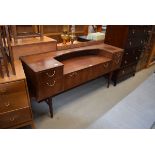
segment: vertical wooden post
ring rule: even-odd
[[[13,38],[15,43],[17,43],[17,34],[16,25],[12,25],[11,28],[12,26],[12,32]]]
[[[12,68],[13,74],[16,75],[15,69],[13,56],[11,44],[9,36],[8,26],[5,26],[5,30],[7,42],[9,54],[10,63]]]

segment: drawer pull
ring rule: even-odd
[[[79,73],[75,72],[74,71],[74,75],[77,75]]]
[[[79,73],[76,72],[74,72],[68,75],[71,77],[75,76]]]
[[[104,68],[107,68],[109,65],[109,63],[105,63],[104,66]]]
[[[11,120],[10,121],[12,122],[16,119],[13,117],[9,119]]]
[[[0,89],[0,93],[6,93],[7,92],[6,89]]]
[[[130,47],[131,45],[131,40],[129,43]]]
[[[116,61],[115,59],[115,64],[119,64],[120,60],[120,59],[119,57]]]
[[[52,84],[47,82],[46,84],[51,87],[53,87],[55,85],[56,81],[54,80]]]
[[[8,102],[4,104],[6,105],[4,106],[9,107],[10,105],[10,103]]]
[[[136,57],[136,60],[138,60],[138,57]]]
[[[122,74],[125,74],[125,71],[123,69]]]
[[[47,76],[49,77],[53,77],[55,74],[55,69],[53,73],[53,74],[46,73]]]
[[[74,73],[69,74],[70,77],[73,77],[74,75]]]
[[[128,52],[126,52],[126,55],[128,55]]]
[[[125,61],[125,64],[127,64],[127,61]]]

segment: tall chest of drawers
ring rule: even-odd
[[[10,77],[5,77],[2,79],[0,79],[0,128],[18,128],[23,127],[29,125],[33,128],[34,127],[33,124],[32,113],[29,98],[26,80],[25,77],[22,67],[21,63],[18,61],[19,62],[15,62],[16,66],[16,75],[10,75]]]
[[[118,82],[124,80],[132,76],[134,76],[136,72],[136,68],[139,61],[141,55],[145,50],[145,46],[147,43],[149,36],[149,34],[150,26],[136,26],[132,25],[128,26],[122,26],[116,25],[118,26],[107,26],[107,28],[105,38],[105,43],[125,49],[124,50],[124,54],[121,65],[120,69],[116,70],[113,74],[112,79],[115,86],[117,83]]]

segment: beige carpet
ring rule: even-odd
[[[115,87],[112,85],[110,85],[110,88],[106,88],[106,82],[104,78],[100,78],[90,82],[83,85],[61,94],[53,98],[54,115],[54,119],[51,119],[49,114],[48,107],[45,103],[39,103],[39,104],[34,101],[33,101],[32,105],[34,116],[34,120],[36,128],[72,128],[89,128],[94,122],[98,120],[107,112],[114,106],[117,104],[124,98],[134,90],[142,83],[152,74],[155,69],[155,66],[153,66],[148,69],[139,72],[134,76],[136,77],[132,77],[127,80],[120,83]]]
[[[109,128],[116,129],[148,129],[153,128],[153,124],[155,120],[155,73],[154,73],[146,80],[132,92],[126,97],[117,104],[110,110],[105,114],[89,126],[89,128],[104,128],[111,129]]]

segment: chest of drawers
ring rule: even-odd
[[[105,37],[105,43],[125,49],[124,50],[124,54],[121,65],[120,69],[114,72],[113,75],[112,80],[114,81],[114,85],[118,84],[116,83],[118,82],[126,79],[134,75],[135,75],[136,71],[136,67],[135,67],[138,63],[140,59],[141,55],[145,50],[145,47],[148,41],[149,35],[150,26],[141,26],[131,25],[129,26],[107,26],[107,29]]]
[[[33,127],[33,123],[32,114],[29,97],[28,92],[27,85],[24,73],[22,72],[21,74],[20,70],[22,66],[21,65],[19,61],[18,63],[16,64],[21,66],[16,66],[16,70],[18,68],[16,76],[11,75],[10,78],[3,77],[5,78],[1,79],[0,80],[0,128],[15,128],[22,127],[28,125],[29,125]]]

